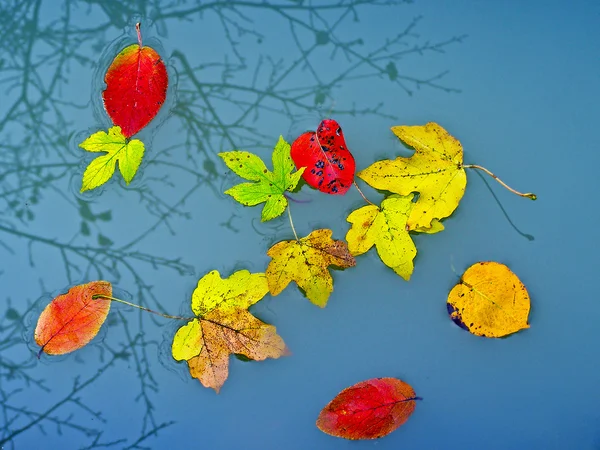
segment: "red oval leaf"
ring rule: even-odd
[[[410,385],[396,378],[374,378],[356,384],[340,392],[321,412],[316,423],[320,430],[331,435],[347,439],[374,439],[382,437],[392,432],[404,423],[414,411],[416,400],[420,400]]]
[[[139,24],[137,26],[139,43],[128,46],[117,55],[109,67],[105,76],[106,90],[102,93],[105,109],[115,125],[120,127],[124,136],[128,138],[135,134],[144,127],[155,117],[165,100],[168,84],[168,77],[166,67],[159,54],[153,48],[142,46]]]
[[[72,287],[66,294],[62,294],[53,299],[41,313],[35,331],[35,342],[42,347],[38,355],[42,352],[52,355],[66,354],[84,346],[95,337],[108,314],[111,301],[103,298],[93,299],[94,295],[112,296],[112,285],[106,281],[96,281]]]
[[[353,183],[355,171],[355,162],[353,156],[347,148],[341,127],[335,120],[325,119],[320,124],[316,132],[307,132],[298,137],[291,146],[291,156],[297,168],[306,167],[302,176],[308,184],[322,192],[330,194],[345,194]]]

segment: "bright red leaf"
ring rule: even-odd
[[[120,127],[124,136],[128,138],[135,134],[143,128],[155,117],[165,100],[168,84],[168,77],[166,67],[159,54],[152,47],[143,47],[139,23],[135,25],[138,33],[138,44],[131,45],[122,50],[115,58],[107,70],[105,77],[106,89],[102,94],[106,111],[115,125]]]
[[[95,337],[108,314],[111,300],[103,298],[93,298],[98,295],[112,297],[112,285],[106,281],[96,281],[72,287],[66,294],[62,294],[53,299],[41,313],[35,331],[35,341],[41,348],[38,356],[43,352],[52,355],[58,355],[68,353],[83,347]]]
[[[306,167],[302,176],[308,184],[322,192],[330,194],[345,194],[353,183],[355,171],[355,162],[353,157],[346,145],[342,130],[338,123],[331,119],[325,119],[320,124],[316,132],[307,132],[298,137],[291,146],[291,156],[297,168]]]
[[[321,412],[316,423],[320,430],[331,435],[347,439],[374,439],[382,437],[392,432],[404,423],[414,411],[416,400],[420,400],[410,385],[396,378],[374,378],[356,384],[340,392]]]

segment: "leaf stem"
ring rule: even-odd
[[[124,304],[133,307],[170,319],[183,320],[188,321],[194,319],[194,317],[186,317],[170,315],[158,312],[142,306],[120,299],[100,294],[97,294],[92,296],[93,299],[101,298],[106,299]]]
[[[353,183],[359,193],[365,201],[366,202],[371,205],[378,207],[367,198],[359,187],[355,180],[353,180]]]
[[[530,198],[530,199],[534,200],[538,199],[536,195],[532,193],[522,193],[512,188],[505,183],[489,170],[481,166],[473,164],[463,164],[462,167],[467,168],[477,169],[483,171],[489,175],[508,190],[513,193],[522,197]]]
[[[296,241],[299,241],[299,239],[293,223],[289,202],[288,205],[287,210],[290,224],[295,237]]]
[[[142,43],[141,28],[140,30],[141,24],[140,22],[137,22],[135,26],[136,29],[139,46],[141,48],[143,47]]]

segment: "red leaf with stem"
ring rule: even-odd
[[[138,37],[138,44],[131,45],[122,50],[115,58],[109,67],[105,76],[106,90],[102,93],[105,109],[115,125],[120,127],[124,136],[128,138],[140,131],[155,117],[165,100],[168,84],[168,77],[166,67],[159,54],[152,47],[143,47],[139,22],[136,26]]]
[[[321,431],[334,436],[352,440],[361,439],[374,439],[382,437],[392,432],[404,423],[414,411],[416,400],[420,400],[410,385],[396,378],[374,378],[356,384],[342,391],[321,411],[316,424]]]
[[[72,287],[66,294],[62,294],[53,299],[41,313],[35,331],[35,341],[41,347],[38,357],[43,352],[52,355],[58,355],[68,353],[83,347],[95,337],[109,312],[111,300],[106,298],[94,298],[97,296],[112,297],[112,285],[106,281],[95,281]]]
[[[316,132],[307,132],[298,137],[291,146],[291,156],[297,168],[306,167],[302,176],[306,183],[322,192],[330,194],[345,194],[351,186],[354,180],[355,168],[355,160],[346,145],[342,130],[338,123],[332,119],[325,119],[320,124]]]

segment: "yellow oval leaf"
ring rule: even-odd
[[[525,286],[519,279],[506,265],[495,262],[479,262],[468,268],[457,285],[449,293],[447,303],[448,310],[453,321],[473,334],[485,337],[503,337],[529,327],[528,316],[530,309],[530,298]]]

